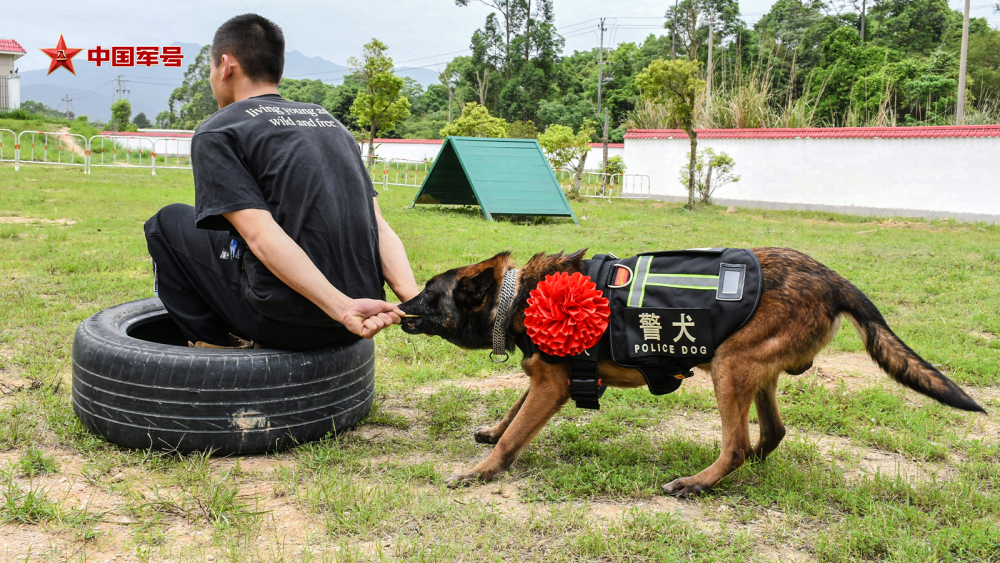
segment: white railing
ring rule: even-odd
[[[154,169],[157,167],[167,169],[192,169],[190,154],[191,138],[158,138],[153,143],[153,149],[152,156],[154,160]],[[186,155],[182,155],[181,146],[182,143],[187,143],[188,147]],[[156,164],[156,159],[162,157],[163,159],[163,164]],[[173,157],[173,164],[171,164],[171,157]]]
[[[369,168],[372,182],[376,185],[381,185],[383,189],[388,190],[388,185],[399,186],[420,187],[433,165],[433,161],[401,159],[384,159],[377,156],[369,158],[366,154],[364,158]]]
[[[400,159],[390,159],[386,161],[385,185],[391,185],[417,187],[421,186],[429,171],[433,164],[433,161]]]
[[[16,158],[17,144],[17,136],[14,131],[7,129],[0,129],[0,162],[15,162]]]
[[[43,164],[84,167],[84,173],[89,173],[89,145],[85,137],[79,134],[25,130],[18,135],[15,150],[15,171],[23,164]]]
[[[649,176],[638,174],[609,174],[585,171],[581,174],[579,195],[583,197],[606,198],[646,199],[650,197],[651,185]],[[563,188],[572,189],[575,182],[576,172],[567,170],[557,170],[556,175]]]
[[[147,138],[125,135],[94,135],[88,141],[91,167],[115,167],[150,168],[152,176],[156,174],[154,153],[155,149],[151,140]]]

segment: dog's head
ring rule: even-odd
[[[439,336],[463,348],[488,348],[492,346],[492,323],[505,271],[515,266],[509,252],[503,252],[483,262],[449,270],[430,279],[422,292],[412,299],[400,305],[401,310],[416,317],[403,319],[401,327],[406,333]]]

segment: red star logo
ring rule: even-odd
[[[62,66],[75,75],[75,71],[72,62],[72,58],[82,51],[82,49],[71,49],[67,48],[62,33],[56,47],[52,49],[39,49],[52,59],[47,75],[51,73]]]

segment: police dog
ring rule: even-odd
[[[723,428],[720,456],[714,463],[694,476],[679,478],[662,486],[665,493],[683,497],[709,489],[748,460],[764,460],[779,444],[785,434],[776,399],[777,382],[781,372],[798,375],[810,368],[814,358],[830,341],[838,330],[842,314],[852,320],[873,360],[897,382],[949,406],[968,411],[985,412],[970,396],[906,345],[894,334],[872,301],[845,278],[806,255],[788,248],[752,248],[760,263],[763,280],[759,307],[748,322],[718,346],[710,363],[698,366],[711,374]],[[480,263],[453,269],[433,277],[417,297],[399,306],[408,316],[401,325],[406,333],[439,336],[465,349],[491,349],[492,331],[505,272],[516,266],[507,251]],[[478,481],[489,481],[507,468],[570,397],[567,385],[570,363],[548,364],[537,353],[522,360],[521,366],[530,379],[529,387],[495,426],[476,428],[474,435],[476,442],[497,444],[491,454],[474,468],[447,480],[452,487]],[[582,272],[584,251],[569,254],[535,255],[520,269],[506,329],[511,352],[515,335],[525,331],[524,312],[530,291],[549,274]],[[631,388],[647,385],[640,372],[603,359],[597,367],[605,386]],[[755,404],[761,433],[755,446],[751,444],[748,415],[751,403]]]

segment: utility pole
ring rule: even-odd
[[[970,0],[965,0],[962,40],[961,45],[960,67],[956,114],[956,125],[961,125],[964,119],[966,100],[966,80],[969,26]]]
[[[604,79],[603,74],[603,37],[605,30],[605,18],[601,18],[599,26],[600,31],[599,67],[598,82],[598,117],[602,109],[604,109],[605,118],[604,120],[602,142],[603,147],[602,176],[602,194],[607,182],[607,174],[608,132],[609,124],[607,108],[603,108],[603,101],[602,99]]]
[[[862,0],[862,4],[861,23],[860,38],[862,44],[865,40],[866,16],[866,0]]]
[[[123,75],[118,75],[113,81],[117,83],[116,90],[116,101],[127,98],[130,93],[130,89],[126,88],[128,85],[128,81],[123,79]]]
[[[709,31],[708,52],[706,89],[706,104],[709,108],[711,105],[712,93],[712,80],[714,71],[713,48],[714,16],[712,12],[709,17]]]
[[[676,59],[676,51],[675,47],[676,43],[676,25],[677,13],[679,4],[679,0],[675,0],[675,3],[673,17],[671,20],[671,56],[672,60]]]
[[[603,59],[603,37],[605,29],[604,23],[606,18],[601,18],[599,25],[600,37],[599,62],[598,63],[599,67],[598,82],[598,98],[597,102],[598,106],[598,116],[602,108],[602,98],[603,76],[603,68],[604,64]]]
[[[65,97],[60,101],[62,101],[66,102],[66,119],[70,119],[69,115],[70,113],[69,104],[72,100],[67,93]]]

